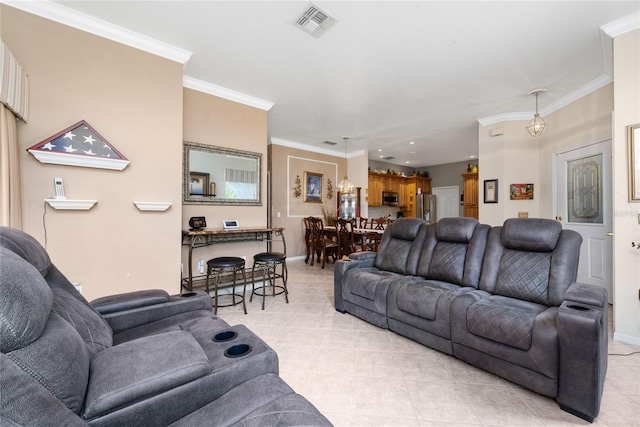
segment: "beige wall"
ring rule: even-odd
[[[342,179],[346,165],[346,159],[302,150],[280,145],[270,144],[271,160],[274,166],[272,170],[272,188],[273,192],[272,211],[273,226],[286,228],[285,235],[287,243],[287,257],[294,257],[306,254],[303,236],[303,216],[322,216],[321,208],[323,204],[304,202],[304,194],[299,198],[294,197],[295,178],[298,174],[303,182],[305,171],[323,173],[323,200],[327,206],[336,206],[336,196],[327,201],[326,192],[326,186],[328,177],[332,180],[334,191],[337,190],[337,184]],[[304,182],[301,188],[304,192]],[[280,218],[276,216],[280,211]]]
[[[614,112],[613,140],[614,176],[614,196],[613,200],[614,216],[614,338],[629,343],[640,345],[640,251],[631,247],[631,242],[640,242],[640,203],[629,203],[629,175],[627,126],[640,123],[640,49],[640,30],[636,30],[614,38]]]
[[[89,211],[57,211],[47,206],[45,215],[47,249],[53,261],[72,282],[80,282],[88,299],[114,293],[155,287],[177,292],[180,274],[181,176],[182,107],[182,65],[0,4],[2,9],[1,34],[3,40],[30,76],[30,116],[28,124],[20,123],[18,127],[21,169],[23,210],[23,229],[45,244],[45,229],[43,225],[44,199],[54,194],[53,177],[63,177],[67,198],[98,199],[98,204]],[[41,164],[25,149],[81,120],[85,120],[131,161],[124,171]],[[174,205],[165,212],[139,212],[132,201],[170,202]]]
[[[555,154],[611,138],[611,114],[613,107],[613,83],[602,88],[544,117],[548,127],[540,138],[533,138],[525,131],[526,121],[514,121],[479,127],[479,140],[480,166],[479,170],[480,194],[480,221],[492,225],[501,225],[505,219],[517,216],[520,211],[528,212],[530,217],[555,218],[553,202],[553,159]],[[513,183],[534,183],[534,201],[517,201],[509,199],[509,186]],[[499,204],[483,204],[483,180],[499,178]],[[502,128],[505,134],[491,138],[491,129]]]
[[[602,141],[611,139],[611,114],[613,110],[613,84],[609,84],[559,110],[544,117],[548,127],[540,138],[540,162],[539,166],[540,174],[540,195],[548,195],[540,198],[540,212],[542,217],[552,218],[556,216],[554,209],[552,197],[553,191],[553,160],[555,155],[587,145]]]
[[[208,228],[222,228],[222,221],[226,219],[237,219],[242,227],[265,227],[267,223],[267,112],[263,110],[230,101],[204,93],[184,88],[183,134],[185,141],[237,149],[262,154],[261,195],[262,202],[260,206],[182,205],[182,229],[188,228],[189,218],[195,216],[205,216]],[[249,242],[232,243],[218,244],[194,250],[193,263],[194,272],[199,259],[207,260],[216,256],[245,256],[250,268],[253,255],[265,249],[265,243]],[[187,270],[187,249],[183,247],[182,258],[185,274]]]
[[[538,164],[540,141],[536,138],[532,138],[525,129],[526,121],[514,121],[479,127],[479,160],[479,221],[493,226],[502,225],[507,218],[517,217],[519,212],[528,212],[529,217],[539,217],[539,205],[541,199],[549,195],[540,189]],[[534,200],[510,200],[509,193],[510,184],[517,183],[534,183]],[[483,204],[483,181],[498,178],[498,204]],[[505,134],[491,138],[491,129],[502,128]]]

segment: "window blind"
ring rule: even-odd
[[[20,119],[26,122],[28,118],[28,107],[29,83],[27,74],[19,64],[4,43],[0,39],[0,101]]]

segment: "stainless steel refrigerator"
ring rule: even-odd
[[[429,224],[437,222],[436,201],[436,196],[434,195],[422,193],[416,193],[416,208],[415,217],[424,219]]]

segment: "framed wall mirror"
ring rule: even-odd
[[[251,152],[184,141],[183,146],[183,204],[240,205],[261,206],[261,182],[262,154]]]

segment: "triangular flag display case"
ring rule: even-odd
[[[45,163],[118,170],[122,170],[131,162],[107,141],[85,121],[81,121],[38,143],[27,149],[40,163]]]

